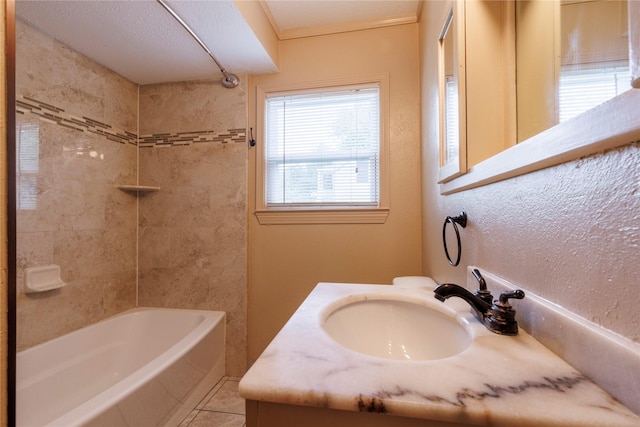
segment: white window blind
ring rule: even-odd
[[[445,110],[446,159],[445,163],[449,163],[452,159],[457,159],[459,155],[459,124],[458,89],[456,80],[451,76],[447,76],[445,79],[445,103],[446,101]]]
[[[341,89],[332,89],[321,92],[309,93],[275,94],[266,96],[266,208],[369,208],[379,206],[380,164],[380,90],[378,84]]]
[[[17,137],[17,201],[17,210],[33,210],[37,209],[37,184],[39,172],[39,162],[40,158],[39,145],[39,127],[38,123],[27,123],[19,125]]]
[[[577,69],[563,68],[560,73],[559,94],[559,122],[563,122],[588,110],[614,97],[630,88],[631,77],[628,65],[613,66],[606,63],[589,69]]]

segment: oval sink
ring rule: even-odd
[[[455,318],[453,314],[431,307],[423,301],[418,302],[374,296],[363,296],[363,300],[335,305],[324,312],[323,328],[333,339],[346,348],[369,355],[388,359],[417,361],[443,359],[457,354],[465,350],[471,343],[472,339],[467,331]]]

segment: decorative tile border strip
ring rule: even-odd
[[[88,132],[103,136],[110,140],[123,144],[139,145],[141,147],[166,147],[183,146],[195,144],[216,142],[224,144],[246,142],[246,128],[230,129],[222,131],[215,131],[211,130],[143,135],[138,138],[133,133],[115,128],[109,125],[84,116],[77,117],[67,113],[63,109],[26,96],[21,96],[17,99],[16,112],[23,114],[30,113],[39,116],[43,120],[82,132]]]
[[[117,129],[109,125],[84,116],[79,117],[66,113],[64,109],[46,103],[26,96],[20,96],[16,101],[16,111],[23,114],[27,113],[31,113],[38,116],[43,120],[69,128],[84,132],[88,132],[106,137],[108,139],[123,144],[137,144],[137,135],[125,130]]]
[[[230,129],[220,132],[208,130],[188,132],[168,133],[160,133],[149,135],[140,135],[140,147],[162,147],[171,146],[171,147],[212,142],[219,142],[223,144],[246,141],[247,133],[247,129]]]
[[[218,142],[224,144],[231,143],[246,142],[246,128],[240,128],[238,129],[230,129],[223,131],[215,131],[211,130],[187,132],[169,133],[146,135],[141,135],[139,141],[140,147],[180,146],[204,143]]]

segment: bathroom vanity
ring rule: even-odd
[[[319,283],[240,382],[239,392],[247,401],[247,427],[261,427],[299,425],[310,426],[469,426],[574,426],[578,427],[640,426],[640,417],[523,330],[516,336],[504,336],[490,332],[471,313],[463,300],[451,299],[444,303],[435,300],[430,286],[390,286],[355,284]],[[438,335],[439,328],[423,330],[423,321],[444,325],[445,334]],[[422,333],[422,340],[435,350],[413,348]],[[389,354],[379,353],[380,342],[388,342]],[[431,320],[419,318],[422,311],[434,316]],[[450,321],[456,323],[462,331],[452,332]]]

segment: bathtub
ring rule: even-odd
[[[18,427],[54,426],[65,427],[78,426],[139,427],[163,425],[175,426],[191,411],[213,385],[224,375],[225,313],[212,311],[148,308],[136,308],[55,339],[17,353],[16,418]]]

